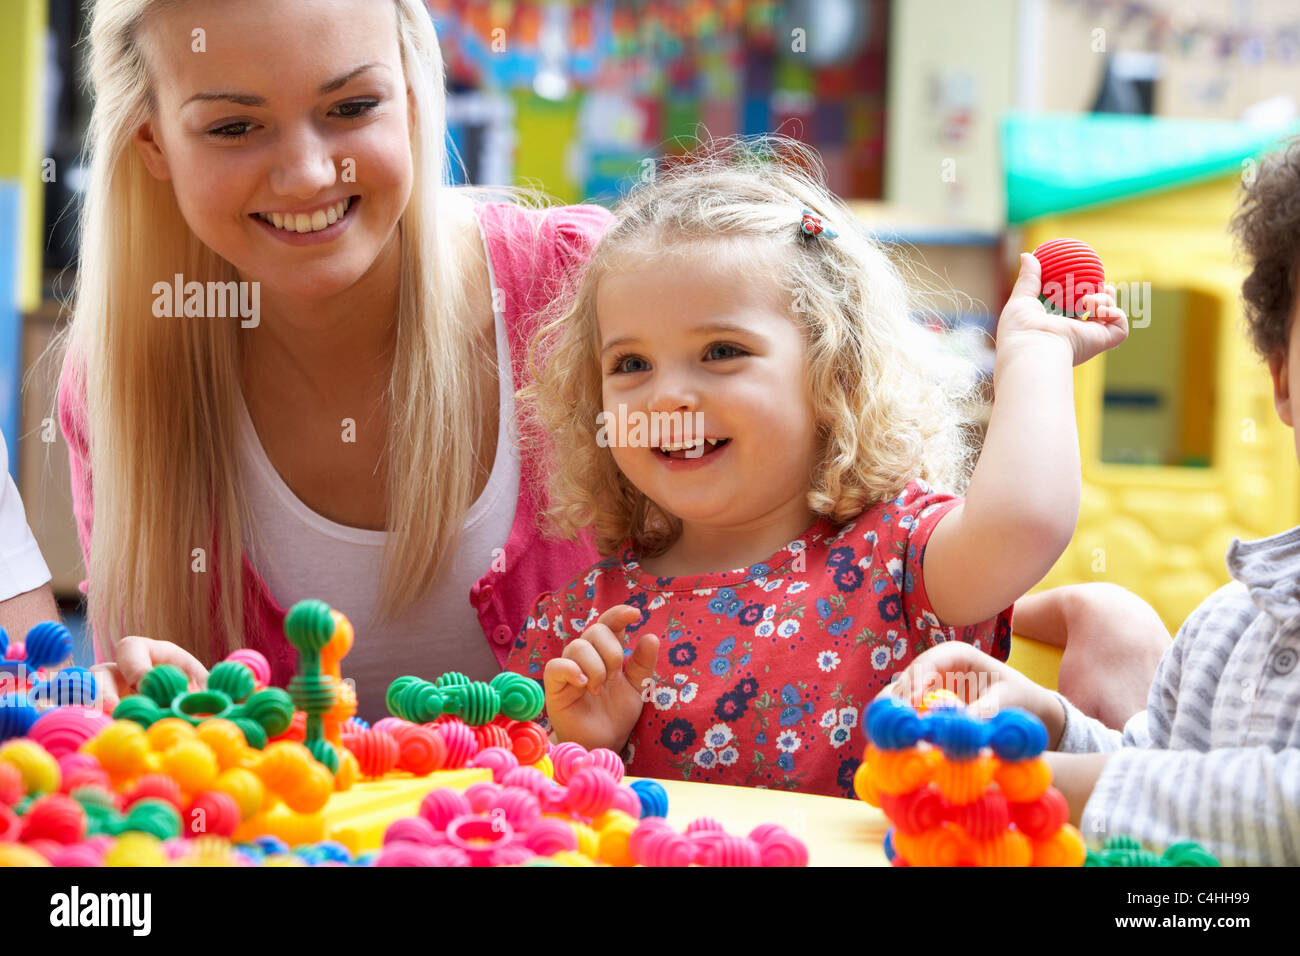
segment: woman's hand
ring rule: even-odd
[[[550,660],[545,667],[543,678],[547,713],[558,741],[575,741],[590,749],[601,746],[618,752],[623,748],[647,700],[659,651],[659,639],[653,635],[643,635],[631,655],[625,658],[623,652],[623,630],[641,617],[641,610],[628,605],[618,605],[605,612],[577,638],[566,646],[562,657]]]
[[[1049,313],[1038,297],[1041,290],[1041,264],[1031,253],[1021,253],[1019,276],[998,321],[996,346],[997,354],[1020,347],[1022,343],[1049,335],[1058,338],[1071,348],[1073,365],[1079,365],[1098,354],[1121,344],[1129,334],[1126,314],[1116,306],[1114,285],[1107,284],[1104,291],[1085,296],[1080,300],[1088,315],[1087,321]]]
[[[1002,709],[1013,707],[1023,708],[1041,719],[1047,730],[1050,749],[1057,746],[1064,728],[1065,712],[1056,696],[1011,667],[965,643],[953,641],[941,644],[922,653],[881,692],[891,694],[918,705],[926,693],[941,689],[952,691],[973,714],[988,719]]]
[[[91,669],[97,679],[100,702],[105,713],[111,714],[121,697],[134,693],[142,677],[156,665],[169,664],[176,666],[186,674],[194,687],[204,686],[208,675],[207,670],[197,659],[182,648],[172,643],[138,636],[128,636],[119,641],[114,650],[115,662],[94,665]]]

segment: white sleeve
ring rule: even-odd
[[[24,508],[16,486],[8,472],[9,458],[4,438],[0,434],[0,600],[6,600],[39,587],[52,579],[50,573],[26,519]]]

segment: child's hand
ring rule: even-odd
[[[550,660],[545,667],[544,680],[547,713],[557,737],[562,741],[575,741],[590,749],[602,746],[617,752],[623,748],[644,707],[643,686],[649,686],[659,653],[659,639],[653,635],[643,635],[631,655],[624,659],[622,639],[624,629],[641,617],[641,610],[628,605],[618,605],[605,612],[577,638],[566,646],[562,657]]]
[[[999,319],[996,344],[998,353],[1020,347],[1020,343],[1039,338],[1045,333],[1061,338],[1073,350],[1072,364],[1079,365],[1098,354],[1121,344],[1129,334],[1126,314],[1116,306],[1114,286],[1107,284],[1105,291],[1085,296],[1081,301],[1088,314],[1087,321],[1050,314],[1038,297],[1041,290],[1041,264],[1031,253],[1021,253],[1019,276]]]
[[[1070,823],[1076,827],[1080,827],[1082,814],[1110,755],[1106,753],[1048,753],[1042,755],[1052,770],[1052,784],[1065,798],[1070,810]]]
[[[121,697],[133,693],[142,677],[156,665],[171,664],[182,670],[189,677],[193,687],[204,686],[209,673],[198,660],[186,651],[173,643],[136,636],[128,636],[119,641],[114,650],[115,662],[94,665],[91,669],[96,676],[101,704],[105,713],[111,714]]]
[[[974,715],[989,719],[1002,708],[1021,707],[1041,719],[1047,730],[1050,748],[1055,750],[1064,729],[1065,712],[1055,695],[1006,664],[965,643],[953,641],[941,644],[922,653],[881,692],[918,704],[925,693],[939,689],[948,689],[958,696]]]

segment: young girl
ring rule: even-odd
[[[570,308],[541,332],[544,367],[524,394],[555,449],[549,518],[563,534],[592,524],[603,560],[563,589],[541,596],[506,665],[544,681],[550,723],[557,739],[623,750],[632,774],[848,795],[862,745],[854,731],[863,708],[894,673],[935,642],[961,639],[1004,659],[1009,650],[1010,604],[1049,569],[1072,536],[1080,491],[1070,367],[1124,340],[1128,323],[1107,292],[1089,298],[1096,322],[1049,316],[1039,302],[1038,262],[1028,255],[998,326],[994,405],[983,450],[961,500],[969,451],[954,384],[939,381],[931,336],[910,318],[907,292],[882,250],[859,230],[845,207],[793,164],[741,145],[712,159],[699,158],[631,193],[596,251]],[[668,423],[659,435],[635,424]]]
[[[585,256],[610,216],[595,206],[538,211],[504,202],[477,202],[448,185],[442,61],[429,12],[422,0],[185,0],[95,0],[89,33],[89,75],[95,98],[76,294],[59,397],[60,421],[69,446],[76,520],[88,574],[88,609],[108,696],[127,691],[154,663],[174,663],[202,681],[205,665],[246,644],[267,654],[279,685],[293,672],[294,655],[283,634],[284,609],[302,598],[322,598],[348,615],[358,634],[346,671],[357,682],[362,716],[380,717],[387,683],[401,674],[457,670],[485,679],[497,673],[537,594],[560,584],[597,557],[590,543],[541,543],[536,518],[543,483],[534,459],[519,456],[507,428],[536,315]],[[233,301],[214,303],[213,289],[239,290]]]

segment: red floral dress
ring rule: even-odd
[[[883,501],[841,527],[825,517],[765,562],[734,571],[667,578],[643,573],[630,549],[600,562],[561,591],[542,594],[513,647],[506,668],[540,679],[546,663],[611,605],[628,604],[642,609],[642,619],[625,630],[629,646],[641,632],[657,634],[662,643],[649,699],[624,752],[630,774],[848,796],[866,742],[859,718],[874,696],[919,653],[941,641],[961,639],[1005,661],[1010,649],[1011,607],[986,622],[961,628],[943,628],[930,605],[921,573],[926,542],[941,517],[961,500],[913,481],[897,499]]]

